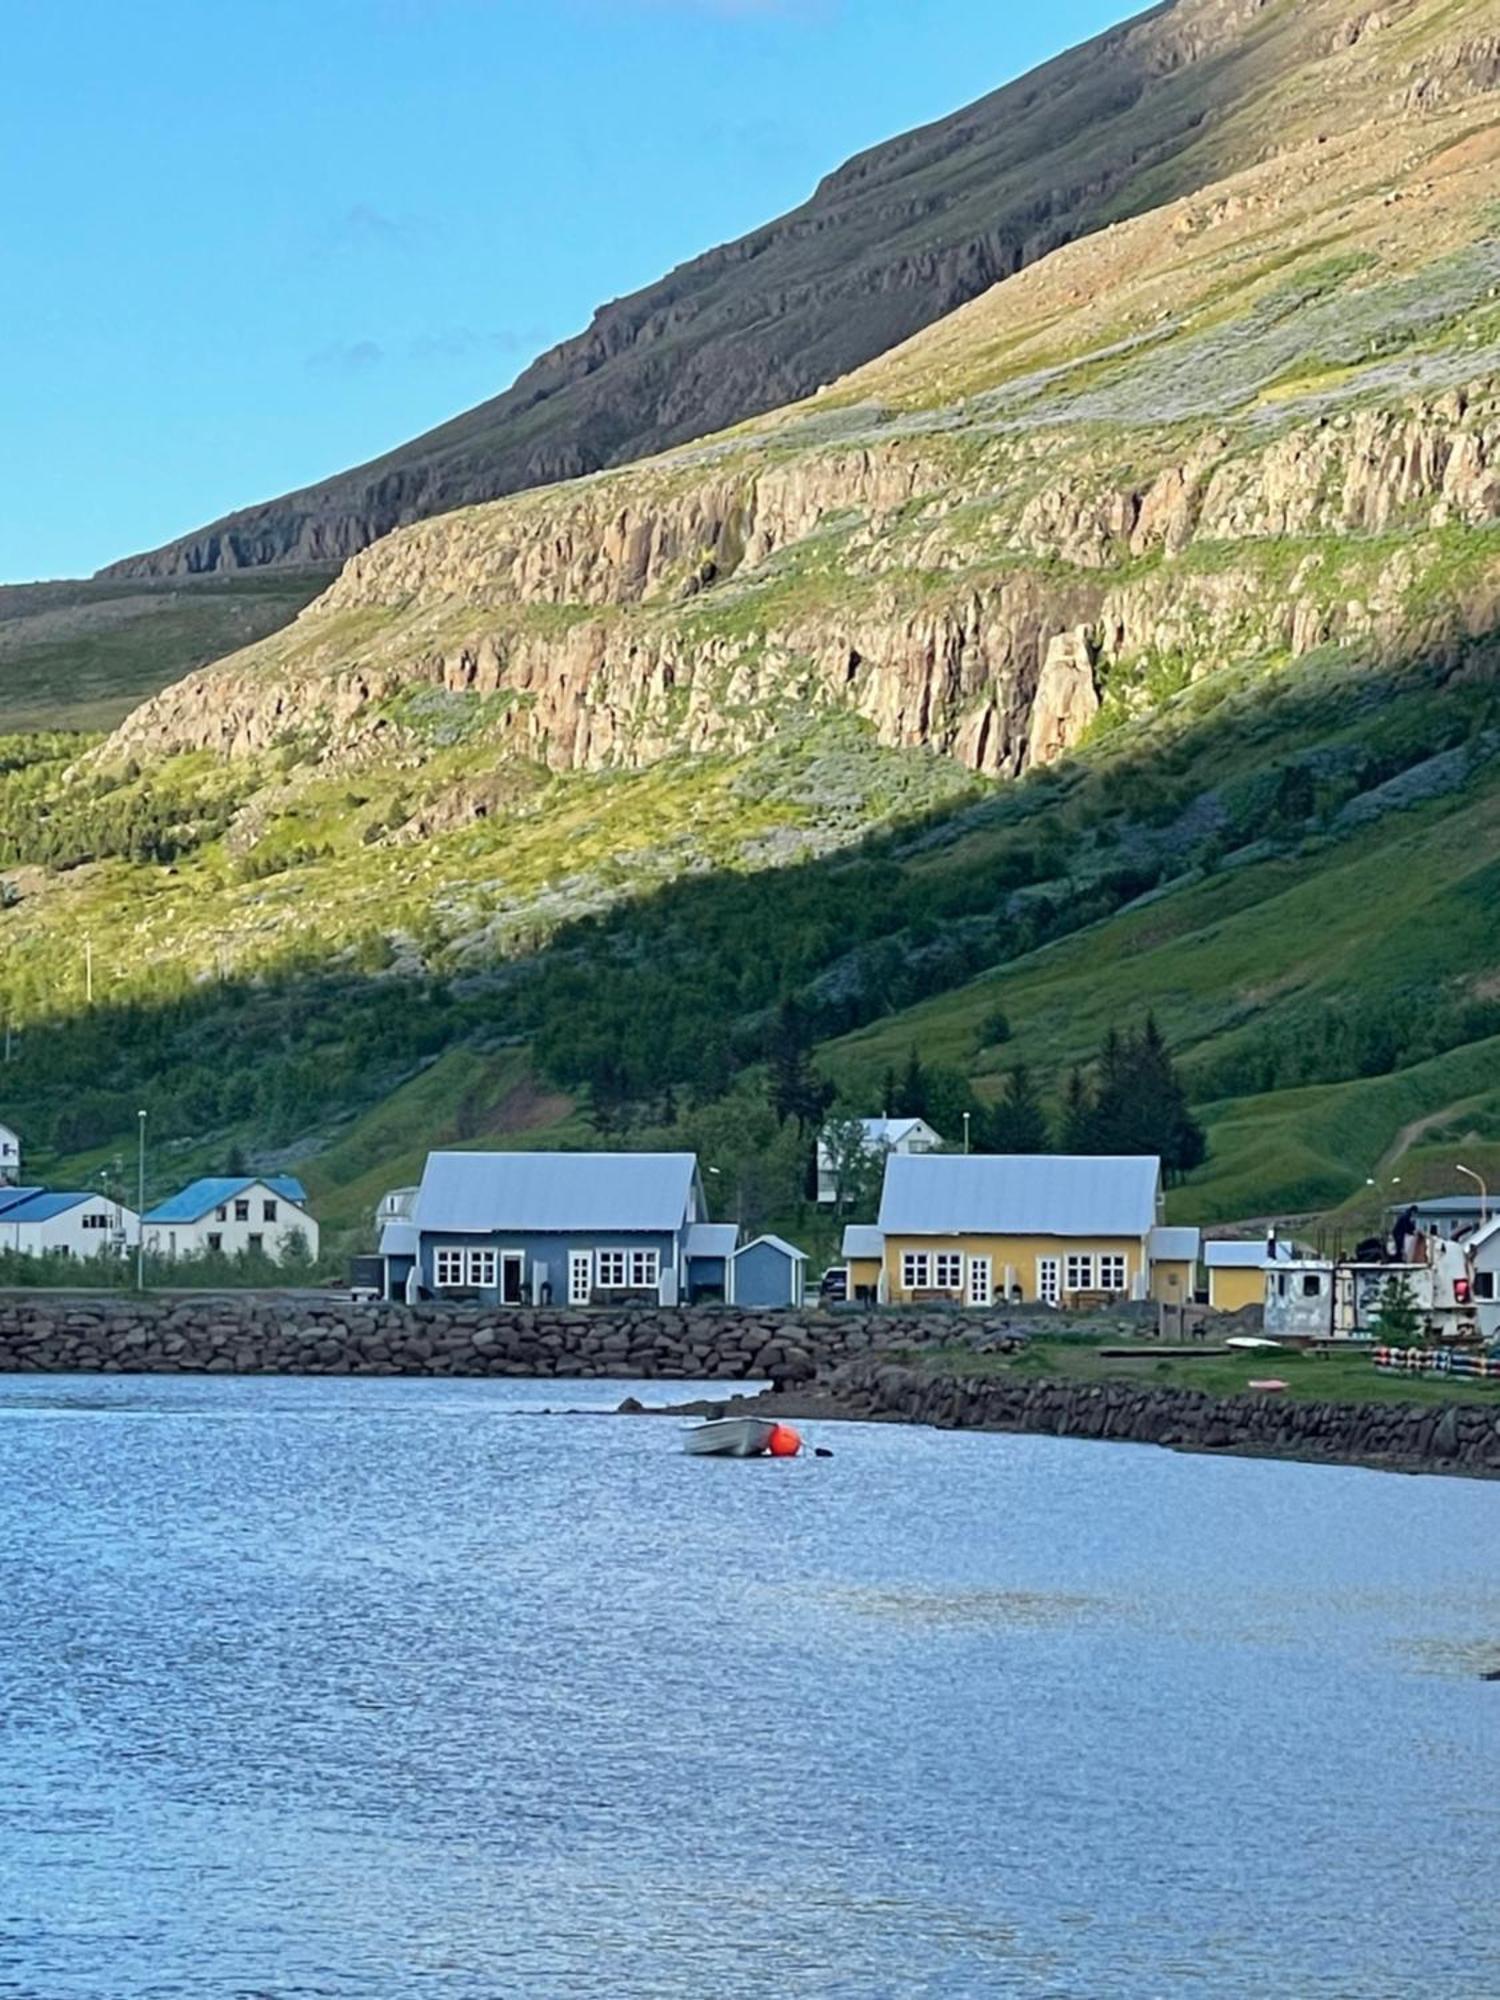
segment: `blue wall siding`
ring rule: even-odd
[[[674,1268],[679,1238],[667,1233],[616,1233],[579,1231],[542,1234],[448,1234],[436,1230],[424,1232],[421,1239],[421,1283],[435,1293],[435,1253],[439,1248],[492,1249],[499,1253],[520,1251],[525,1257],[522,1298],[529,1304],[533,1297],[533,1269],[539,1264],[544,1268],[553,1304],[566,1304],[568,1296],[569,1257],[573,1251],[608,1249],[657,1249],[663,1273]],[[498,1301],[499,1287],[479,1294],[487,1301]]]
[[[687,1260],[688,1282],[691,1294],[713,1292],[722,1298],[726,1283],[726,1260],[721,1257],[693,1257]]]
[[[771,1244],[757,1244],[736,1256],[734,1271],[734,1300],[736,1304],[760,1308],[788,1307],[797,1303],[797,1280],[798,1262]]]

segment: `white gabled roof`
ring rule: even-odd
[[[1201,1232],[1197,1227],[1175,1226],[1158,1226],[1150,1232],[1149,1250],[1152,1261],[1171,1262],[1196,1262],[1200,1254]]]
[[[884,1236],[973,1234],[1143,1237],[1156,1224],[1161,1161],[1151,1156],[893,1155],[887,1160],[879,1223]]]
[[[1253,1241],[1210,1241],[1205,1247],[1204,1256],[1208,1269],[1264,1269],[1273,1261],[1264,1238]],[[1275,1249],[1275,1262],[1294,1262],[1294,1253],[1288,1244],[1278,1242]]]
[[[769,1246],[793,1260],[805,1263],[807,1259],[806,1253],[774,1234],[765,1234],[742,1246],[735,1253],[736,1257],[743,1256],[757,1247]]]
[[[673,1233],[684,1225],[693,1207],[697,1165],[694,1154],[508,1153],[437,1152],[429,1155],[412,1217],[419,1231],[461,1233],[595,1231]]]
[[[842,1253],[845,1259],[882,1259],[884,1252],[884,1236],[878,1225],[850,1224],[845,1227],[842,1244]]]

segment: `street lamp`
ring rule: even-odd
[[[145,1203],[145,1152],[147,1111],[141,1108],[138,1112],[138,1200],[137,1223],[137,1291],[144,1292],[144,1225]]]
[[[962,1115],[963,1131],[963,1150],[966,1157],[970,1152],[970,1137],[971,1115],[970,1111],[964,1111]]]
[[[1481,1226],[1488,1223],[1488,1195],[1486,1183],[1479,1173],[1461,1164],[1457,1164],[1456,1172],[1474,1181],[1480,1189],[1481,1203]]]

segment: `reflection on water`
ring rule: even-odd
[[[25,1379],[0,1386],[0,1985],[23,2000],[389,2000],[561,1996],[938,1995],[1486,1996],[1500,1992],[1500,1952],[1487,1904],[1500,1825],[1500,1690],[1477,1677],[1500,1658],[1500,1596],[1492,1560],[1500,1487],[1034,1439],[946,1435],[882,1426],[838,1431],[834,1460],[724,1466],[685,1458],[675,1423],[539,1415],[543,1407],[609,1408],[633,1385]]]

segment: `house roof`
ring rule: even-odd
[[[843,1232],[842,1253],[846,1259],[881,1259],[884,1253],[884,1236],[878,1225],[860,1224],[848,1224]]]
[[[1156,1222],[1161,1162],[1153,1157],[928,1155],[892,1155],[887,1162],[878,1226],[886,1236],[977,1234],[1142,1237]]]
[[[1201,1233],[1197,1227],[1175,1226],[1158,1226],[1151,1231],[1149,1248],[1152,1260],[1167,1262],[1196,1262],[1200,1253]]]
[[[0,1207],[0,1222],[7,1224],[25,1224],[45,1222],[90,1201],[102,1198],[97,1191],[73,1192],[26,1190],[26,1200]]]
[[[698,1169],[694,1154],[508,1153],[441,1152],[429,1154],[413,1216],[421,1232],[491,1233],[497,1230],[559,1232],[571,1229],[673,1233],[689,1219]]]
[[[1252,1241],[1210,1241],[1204,1248],[1205,1261],[1209,1269],[1263,1269],[1272,1261],[1267,1241],[1263,1238]],[[1295,1262],[1292,1246],[1278,1241],[1275,1247],[1275,1262]]]
[[[383,1227],[379,1242],[379,1254],[386,1257],[405,1256],[416,1257],[419,1247],[419,1234],[414,1224],[408,1219],[402,1218],[387,1222]]]
[[[29,1200],[44,1191],[39,1186],[11,1187],[0,1187],[0,1217],[16,1206]]]
[[[1500,1234],[1500,1215],[1494,1215],[1487,1223],[1476,1229],[1472,1235],[1466,1238],[1463,1246],[1465,1250],[1471,1252],[1489,1244]]]
[[[306,1206],[307,1193],[300,1181],[290,1176],[241,1176],[229,1178],[205,1178],[197,1180],[147,1213],[144,1219],[148,1224],[191,1223],[257,1187],[264,1187],[271,1193],[295,1205]]]
[[[744,1245],[735,1253],[737,1257],[746,1255],[749,1251],[762,1247],[769,1247],[792,1260],[805,1263],[807,1259],[806,1253],[775,1234],[765,1234]]]
[[[740,1230],[737,1224],[695,1223],[686,1231],[685,1252],[690,1258],[711,1259],[728,1258],[734,1254],[739,1243]]]

